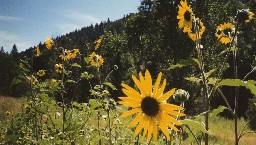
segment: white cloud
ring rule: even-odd
[[[19,52],[23,51],[29,48],[29,47],[33,46],[31,41],[26,40],[22,37],[20,35],[7,32],[3,31],[0,31],[0,47],[2,47],[3,45],[4,50],[10,52],[14,44],[16,44],[17,47]]]
[[[82,13],[75,11],[69,10],[71,11],[66,11],[68,12],[64,14],[65,17],[70,19],[77,20],[77,21],[89,23],[89,24],[91,23],[95,24],[93,23],[99,23],[101,20],[96,17],[92,15]]]
[[[87,14],[72,10],[68,10],[64,11],[60,11],[60,15],[64,17],[65,18],[58,22],[55,22],[59,33],[62,34],[68,33],[73,31],[77,29],[81,29],[82,27],[89,26],[91,24],[100,23],[101,21],[100,19],[92,15]]]
[[[7,22],[14,21],[21,21],[22,19],[17,17],[7,16],[0,15],[0,21],[9,21]]]

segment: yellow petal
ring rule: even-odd
[[[120,117],[126,117],[134,114],[142,110],[140,108],[136,108],[134,109],[133,109],[129,111],[123,113]]]
[[[134,119],[132,122],[130,122],[129,126],[133,126],[137,124],[142,118],[144,114],[145,113],[140,112]]]
[[[135,136],[137,136],[139,132],[143,129],[145,122],[146,121],[144,121],[146,116],[143,116],[141,120],[135,130]]]
[[[165,104],[161,103],[163,104],[160,104],[160,110],[170,109],[171,110],[182,110],[183,108],[179,106],[172,104],[166,104],[168,103]]]
[[[155,95],[159,87],[160,81],[161,81],[162,73],[161,71],[158,75],[158,76],[154,85],[153,96],[154,98],[155,96]]]
[[[157,126],[156,121],[157,120],[153,119],[153,135],[154,141],[157,141],[158,134],[158,130]]]
[[[141,101],[142,100],[141,96],[138,96],[138,94],[128,90],[124,89],[122,89],[123,93],[127,96],[134,99],[134,100]]]
[[[133,102],[140,103],[141,101],[142,100],[137,100],[133,98],[129,97],[117,97],[123,101],[129,102]]]
[[[147,95],[147,91],[144,85],[144,84],[141,83],[136,77],[132,75],[132,78],[134,82],[139,89],[142,95]]]
[[[135,108],[140,107],[141,104],[139,103],[127,102],[123,101],[119,101],[118,103],[129,107]]]
[[[152,134],[154,129],[155,121],[153,117],[150,117],[148,131],[147,138],[147,142],[149,142],[151,138],[151,134]]]
[[[185,116],[187,115],[173,110],[166,109],[162,111],[164,111],[164,112],[170,115],[175,116]]]
[[[181,123],[176,120],[176,119],[171,116],[167,115],[169,114],[163,113],[162,114],[162,118],[165,120],[163,121],[175,123],[177,125],[181,125]]]
[[[161,101],[165,101],[172,95],[173,95],[176,89],[174,88],[172,89],[161,96],[158,100],[158,101],[163,102]]]
[[[145,76],[145,85],[147,89],[147,95],[149,95],[150,96],[152,92],[152,79],[149,71],[147,70],[146,69]]]
[[[156,94],[156,98],[158,98],[162,95],[166,85],[166,79],[164,79],[162,86],[159,88]]]
[[[138,92],[129,86],[125,84],[121,84],[122,86],[130,92],[130,94],[133,94],[136,99],[136,97],[140,97],[142,96],[138,93],[140,92]]]

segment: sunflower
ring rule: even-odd
[[[200,21],[199,18],[196,18],[194,23],[193,24],[191,28],[187,27],[188,28],[184,28],[184,32],[187,32],[189,37],[194,41],[200,40],[202,36],[205,31],[205,27],[203,23],[203,22]],[[199,26],[195,26],[194,24],[198,25]],[[199,33],[197,32],[198,30],[199,32]]]
[[[236,18],[239,23],[244,23],[242,24],[250,22],[253,18],[254,14],[254,13],[249,11],[249,9],[240,9],[242,10],[238,10],[237,13]]]
[[[99,55],[94,52],[93,53],[89,55],[89,60],[92,66],[99,67],[102,65],[103,65],[104,59]]]
[[[63,65],[61,64],[55,64],[55,69],[57,73],[62,73],[63,69]]]
[[[53,45],[53,40],[52,39],[48,37],[45,42],[45,44],[47,49],[51,49]]]
[[[70,58],[74,59],[75,57],[76,59],[78,52],[79,54],[79,49],[75,49],[71,50],[70,54]]]
[[[179,130],[174,126],[182,124],[176,120],[174,116],[185,116],[185,114],[178,112],[184,108],[173,104],[168,104],[166,101],[169,97],[173,95],[176,89],[172,89],[164,94],[163,92],[167,83],[165,78],[161,86],[160,85],[162,75],[161,71],[159,74],[153,87],[152,84],[152,79],[150,74],[148,70],[145,71],[145,77],[139,72],[139,80],[134,76],[131,77],[140,91],[139,92],[129,86],[125,84],[121,84],[123,87],[122,92],[128,97],[118,97],[123,101],[119,101],[119,103],[132,108],[133,109],[123,113],[120,117],[127,117],[137,113],[137,115],[134,119],[130,124],[130,126],[134,126],[134,125],[138,124],[135,130],[135,135],[138,135],[144,128],[143,137],[147,134],[147,141],[148,143],[152,136],[152,134],[155,141],[157,140],[158,132],[157,125],[167,138],[170,141],[170,137],[168,127],[169,127],[175,131]]]
[[[70,59],[71,57],[70,58],[71,51],[66,49],[65,49],[63,53],[60,55],[58,56],[64,61],[66,61]]]
[[[181,0],[180,3],[181,4],[177,7],[179,7],[177,19],[179,19],[178,25],[180,29],[188,27],[191,28],[192,26],[192,22],[193,12],[191,8],[190,7],[189,5],[188,7],[186,0],[185,1]]]
[[[235,30],[235,25],[231,23],[228,22],[228,23],[221,24],[218,26],[217,27],[215,35],[222,44],[227,44],[231,42],[233,34],[234,34]]]
[[[35,56],[38,57],[39,57],[41,53],[40,52],[39,46],[37,46],[36,51],[36,52]]]
[[[47,70],[39,70],[36,74],[40,77],[46,76],[45,75],[45,71]]]
[[[96,50],[100,47],[102,39],[101,38],[97,40],[95,46],[95,50]]]

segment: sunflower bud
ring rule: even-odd
[[[181,103],[187,101],[189,99],[190,95],[188,92],[182,89],[178,89],[173,96],[173,97],[175,100],[176,101]]]

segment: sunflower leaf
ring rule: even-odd
[[[197,131],[200,131],[204,133],[209,133],[205,128],[204,124],[200,122],[193,120],[189,119],[185,119],[180,122],[184,125],[186,125],[191,128]]]
[[[74,63],[70,66],[75,67],[81,68],[81,64],[80,66],[78,63]]]
[[[112,83],[108,82],[106,82],[102,83],[108,86],[113,90],[117,90],[117,89]]]
[[[192,58],[185,60],[180,60],[177,64],[173,65],[172,65],[166,70],[176,69],[177,68],[181,68],[187,66],[199,66],[197,67],[201,66],[198,64],[200,64],[198,59]]]
[[[196,77],[186,77],[185,79],[189,81],[194,82],[198,84],[199,84],[199,83],[201,79]]]
[[[217,109],[213,109],[213,110],[209,115],[209,119],[211,119],[215,117],[220,113],[224,111],[226,108],[227,110],[227,107],[220,105]]]

